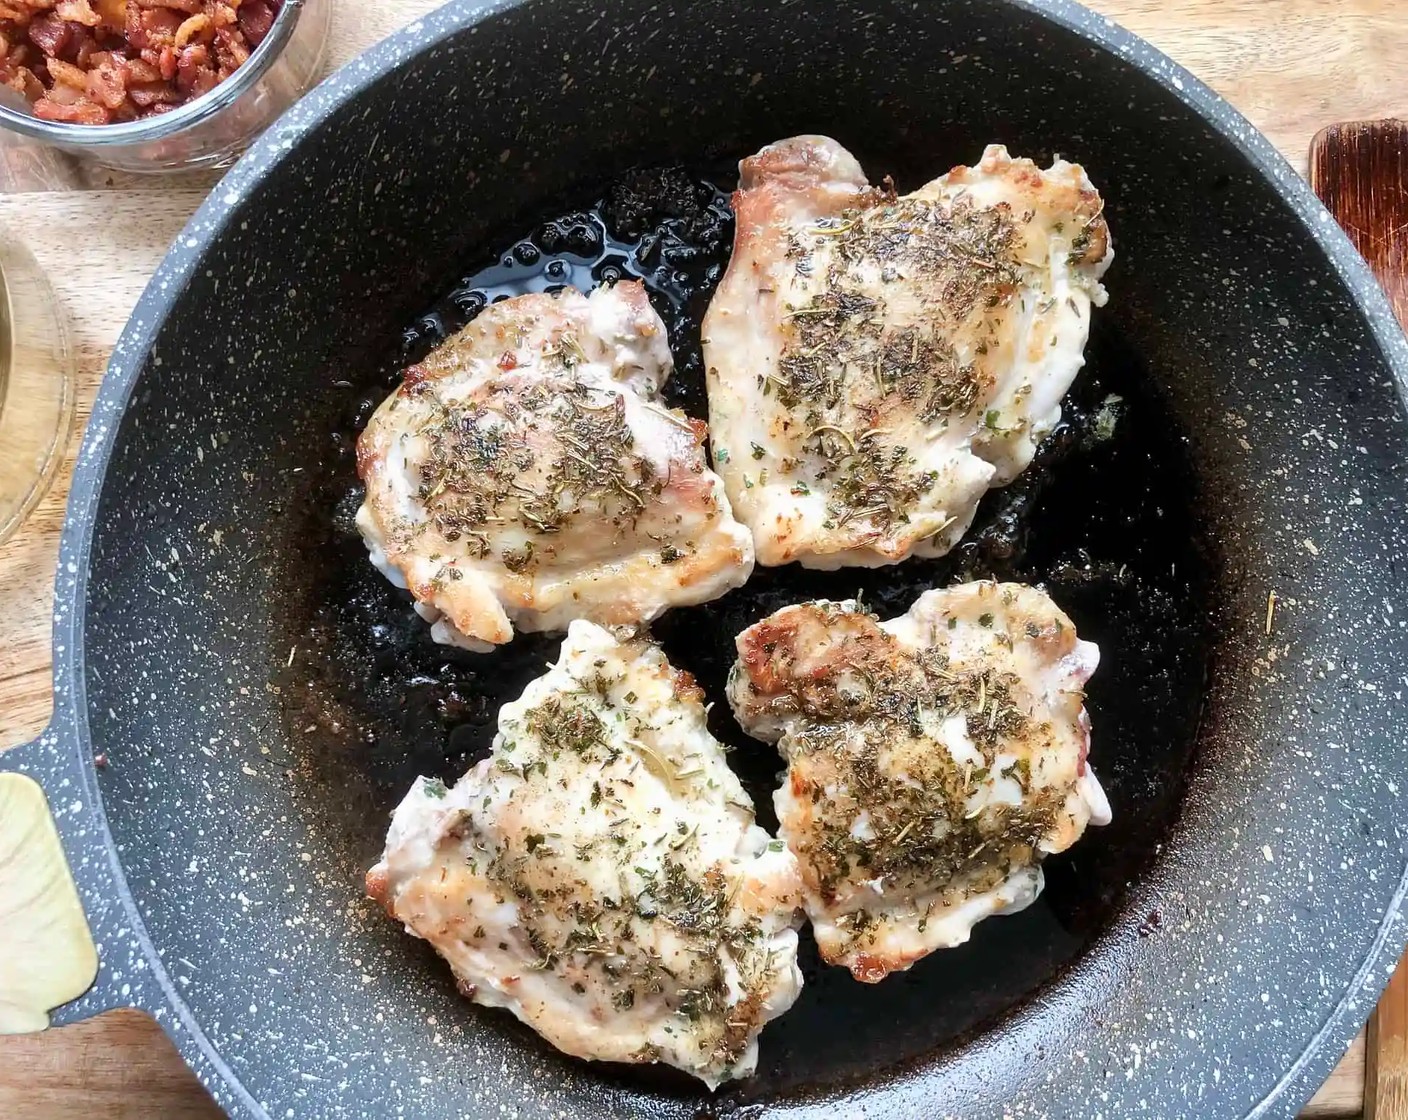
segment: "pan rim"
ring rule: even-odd
[[[260,182],[291,156],[299,141],[357,95],[447,37],[537,0],[455,0],[410,24],[334,72],[283,115],[213,189],[173,243],[138,300],[110,358],[77,459],[66,509],[55,589],[54,726],[67,719],[72,731],[70,739],[124,915],[175,1020],[163,1022],[184,1058],[223,1104],[237,1102],[253,1117],[269,1116],[225,1061],[168,975],[130,890],[108,821],[92,758],[86,696],[84,636],[87,607],[88,571],[96,515],[119,425],[161,329],[212,242],[224,233]],[[1225,139],[1289,206],[1326,258],[1366,324],[1393,377],[1399,400],[1408,408],[1408,343],[1368,266],[1304,180],[1263,134],[1201,80],[1116,22],[1069,0],[998,0],[1002,5],[1031,13],[1082,38],[1155,81]],[[1376,983],[1374,973],[1390,945],[1402,945],[1406,934],[1401,905],[1408,892],[1408,870],[1405,866],[1370,947],[1329,1014],[1266,1094],[1244,1114],[1244,1120],[1275,1115],[1284,1104],[1297,1103],[1324,1079],[1357,1029],[1361,1000],[1374,999],[1389,973]]]

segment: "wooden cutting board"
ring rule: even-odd
[[[157,180],[89,170],[79,177],[79,189],[0,195],[0,221],[23,237],[48,272],[73,326],[79,365],[79,423],[57,483],[16,537],[0,549],[0,749],[34,738],[49,716],[51,586],[68,480],[79,435],[113,344],[151,271],[216,178],[203,173]],[[1329,122],[1408,115],[1408,22],[1401,0],[1085,0],[1089,5],[1149,40],[1210,83],[1258,126],[1303,173],[1312,136]],[[0,1039],[0,1116],[8,1120],[218,1118],[217,1111],[153,1022],[136,1012],[113,1012],[90,1022],[33,1036]],[[435,8],[437,0],[335,0],[329,66],[342,63],[392,30]],[[1311,1117],[1357,1118],[1362,1112],[1364,1056],[1361,1038],[1304,1115]]]

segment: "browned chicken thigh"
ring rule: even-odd
[[[483,651],[510,640],[515,630],[558,631],[578,617],[613,625],[649,621],[669,607],[704,602],[744,583],[754,566],[750,536],[733,518],[721,484],[704,459],[705,425],[661,404],[658,392],[673,368],[665,330],[639,283],[621,283],[584,296],[574,291],[520,296],[493,304],[428,358],[407,370],[401,387],[380,406],[358,442],[358,465],[367,493],[356,520],[375,563],[395,584],[411,589],[437,640]]]
[[[775,798],[781,837],[799,857],[806,888],[806,906],[822,956],[872,983],[934,951],[966,942],[974,925],[987,916],[1025,908],[1042,890],[1041,858],[1073,845],[1088,825],[1109,822],[1107,798],[1087,764],[1090,726],[1083,704],[1083,687],[1099,660],[1096,646],[1078,639],[1072,623],[1043,592],[1021,585],[981,582],[925,593],[904,616],[882,622],[853,603],[812,602],[784,608],[740,634],[728,699],[745,731],[778,746],[789,766]]]
[[[762,1027],[793,1004],[802,983],[796,961],[801,885],[794,856],[755,824],[752,805],[707,727],[701,692],[648,641],[618,638],[592,623],[572,623],[558,663],[501,711],[493,752],[450,789],[429,778],[418,781],[395,813],[382,861],[368,874],[368,889],[412,934],[427,939],[452,967],[464,993],[482,1005],[507,1008],[563,1051],[585,1059],[669,1063],[714,1086],[753,1071]]]
[[[759,564],[798,562],[810,567],[873,566],[946,553],[964,534],[985,491],[1016,478],[1060,417],[1060,401],[1081,366],[1092,306],[1106,301],[1100,280],[1112,256],[1100,198],[1079,166],[1059,161],[1044,171],[994,145],[975,167],[958,167],[909,195],[870,185],[856,160],[832,139],[805,135],[771,145],[742,163],[734,254],[703,325],[713,456],[736,515],[752,532]]]

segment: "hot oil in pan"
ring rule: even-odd
[[[1102,665],[1088,688],[1094,733],[1091,759],[1112,799],[1116,821],[1047,863],[1048,890],[1027,913],[983,922],[969,945],[937,954],[875,988],[858,984],[844,970],[822,966],[804,933],[806,988],[796,1008],[766,1030],[758,1076],[724,1094],[729,1099],[861,1076],[919,1057],[993,1022],[1070,964],[1116,910],[1124,887],[1155,851],[1176,811],[1196,729],[1206,659],[1205,606],[1210,579],[1197,542],[1193,477],[1178,435],[1118,330],[1118,311],[1096,312],[1085,369],[1066,402],[1064,419],[1022,478],[987,497],[964,543],[946,558],[871,570],[758,569],[748,585],[712,604],[670,612],[652,627],[674,664],[691,671],[715,702],[709,722],[754,798],[762,824],[775,826],[772,797],[781,763],[774,750],[742,735],[721,698],[737,632],[771,611],[802,599],[863,597],[882,617],[903,612],[923,590],[968,578],[993,577],[1043,584],[1102,651]],[[329,768],[356,767],[366,800],[349,817],[369,862],[380,848],[385,817],[419,773],[453,780],[488,749],[499,705],[516,697],[556,654],[559,639],[527,635],[491,655],[472,655],[433,644],[408,602],[371,567],[351,521],[361,497],[346,453],[324,493],[338,513],[322,523],[331,561],[307,639],[327,669],[315,688],[351,727]],[[399,373],[492,302],[526,292],[641,278],[668,328],[677,370],[664,395],[694,416],[706,416],[698,325],[732,246],[732,219],[721,183],[671,169],[631,173],[591,205],[555,216],[474,271],[414,323],[333,438],[345,453]],[[1106,280],[1119,304],[1119,264]]]

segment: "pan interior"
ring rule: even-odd
[[[1399,813],[1376,769],[1408,741],[1389,696],[1404,637],[1350,612],[1404,590],[1378,558],[1402,553],[1404,430],[1388,370],[1334,271],[1279,194],[1209,125],[1147,76],[1022,6],[696,2],[677,11],[625,0],[607,13],[533,1],[480,21],[462,4],[428,22],[421,50],[329,111],[209,238],[163,322],[121,422],[96,515],[86,614],[85,684],[105,806],[138,907],[175,985],[226,1062],[273,1115],[499,1115],[742,1115],[803,1112],[830,1095],[886,1089],[885,1115],[985,1115],[1109,1093],[1107,1115],[1177,1115],[1182,1077],[1249,1064],[1220,1085],[1210,1116],[1245,1112],[1329,1012],[1387,905],[1400,843],[1378,844]],[[355,539],[352,439],[400,366],[499,292],[640,272],[669,323],[678,365],[675,401],[702,416],[696,322],[726,252],[728,167],[766,141],[805,131],[828,131],[908,189],[997,140],[1044,163],[1057,153],[1085,164],[1105,198],[1118,256],[1064,423],[1027,476],[989,498],[968,542],[947,559],[864,572],[764,571],[723,601],[661,618],[654,633],[717,700],[738,630],[787,601],[860,593],[883,616],[902,612],[922,590],[972,575],[1042,581],[1104,655],[1090,689],[1094,765],[1111,796],[1116,821],[1048,864],[1048,891],[1032,910],[979,925],[972,942],[873,988],[817,964],[809,945],[802,1001],[764,1033],[759,1075],[713,1096],[666,1072],[588,1066],[559,1057],[505,1015],[473,1008],[455,995],[447,970],[361,898],[361,876],[381,847],[389,812],[418,773],[452,779],[487,748],[497,710],[555,655],[556,640],[530,637],[485,658],[437,648]],[[768,824],[778,756],[741,735],[719,702],[712,721]],[[1327,799],[1319,751],[1349,738],[1358,752]],[[630,183],[650,212],[634,227],[612,209]],[[1294,655],[1262,633],[1268,592],[1286,602],[1277,631]],[[1231,942],[1247,955],[1237,981],[1207,946]],[[1249,899],[1285,933],[1256,941]],[[652,231],[682,250],[672,261],[641,248]],[[1157,1079],[1128,1056],[1161,1045]],[[1284,960],[1317,944],[1320,971]],[[566,58],[547,64],[542,43],[572,43]],[[1347,664],[1371,690],[1337,686]],[[1250,1035],[1218,1024],[1266,1022]]]
[[[858,596],[884,618],[903,613],[923,591],[973,577],[1044,584],[1104,652],[1105,666],[1090,686],[1090,709],[1098,728],[1093,761],[1120,811],[1117,822],[1046,865],[1049,885],[1036,907],[1008,921],[987,923],[968,946],[930,958],[894,982],[871,987],[822,964],[805,934],[803,1001],[772,1027],[754,1092],[783,1091],[912,1061],[999,1016],[1068,965],[1101,929],[1176,812],[1203,691],[1209,564],[1199,547],[1192,469],[1172,418],[1118,327],[1100,318],[1086,369],[1035,466],[1014,486],[990,494],[966,542],[947,558],[868,570],[760,569],[748,585],[711,604],[670,612],[652,627],[673,663],[693,673],[711,699],[720,702],[739,631],[789,602]],[[666,322],[678,366],[666,399],[706,419],[699,321],[728,258],[732,235],[728,169],[634,169],[503,242],[399,334],[385,364],[348,372],[346,416],[328,436],[337,453],[301,480],[290,534],[305,600],[289,614],[288,643],[300,664],[288,666],[284,734],[320,737],[305,754],[308,786],[345,798],[351,771],[362,775],[354,811],[329,820],[345,847],[374,860],[380,838],[366,823],[383,820],[420,774],[454,780],[489,750],[497,711],[557,656],[560,638],[530,635],[487,657],[433,644],[409,599],[371,568],[352,519],[361,497],[351,448],[368,413],[399,381],[399,372],[493,301],[524,292],[641,278]],[[776,751],[744,735],[725,703],[715,702],[709,718],[768,828],[777,825],[771,802],[781,764]],[[859,1021],[903,1024],[856,1040],[841,1027]]]

